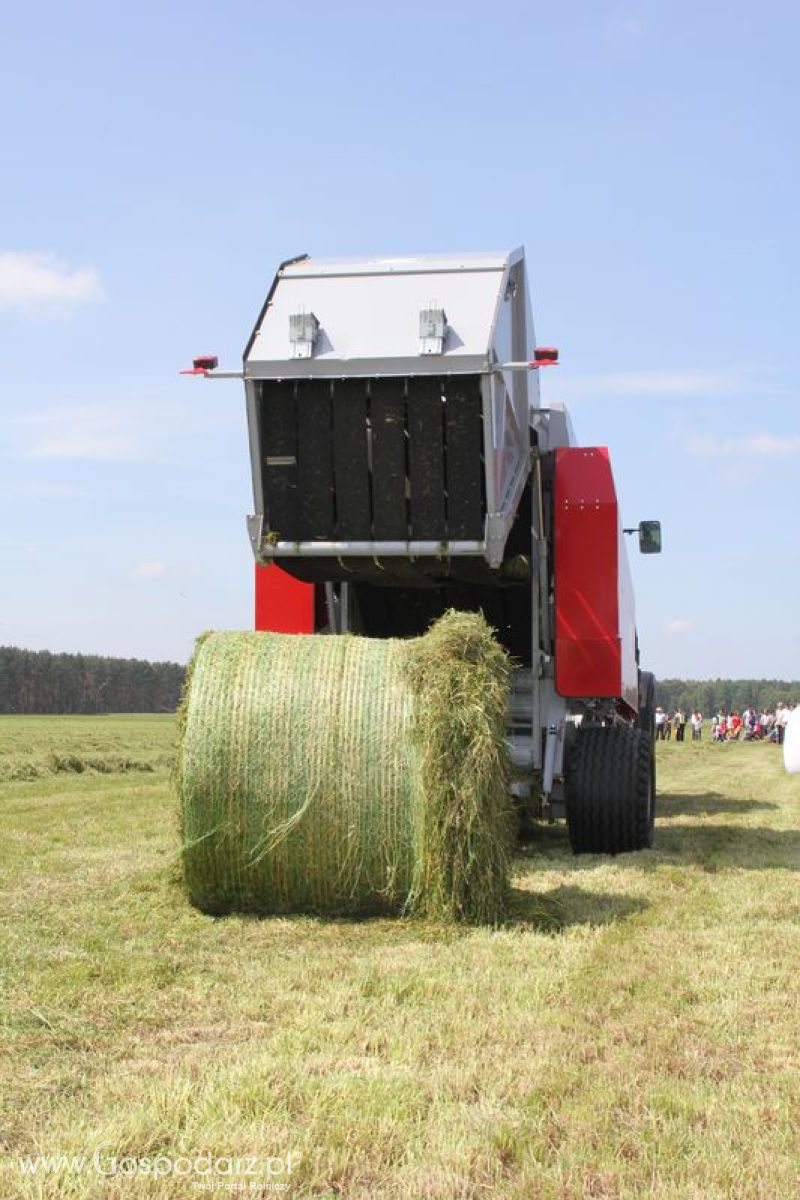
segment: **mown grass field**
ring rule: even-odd
[[[0,782],[32,780],[53,775],[94,773],[111,774],[168,772],[173,759],[175,732],[174,718],[154,715],[128,716],[0,717]]]
[[[182,896],[168,767],[175,724],[170,718],[0,718],[0,945],[2,976],[0,1020],[0,1197],[191,1197],[208,1190],[302,1197],[510,1198],[514,1200],[652,1197],[787,1200],[800,1192],[800,779],[784,775],[777,748],[761,745],[659,744],[660,815],[654,852],[611,859],[571,857],[564,828],[547,827],[516,862],[513,917],[503,929],[454,929],[401,920],[212,919],[189,909]],[[94,1155],[105,1171],[125,1156],[259,1156],[258,1176],[202,1175],[100,1175],[90,1162],[71,1172],[24,1174],[18,1159],[32,1155]]]

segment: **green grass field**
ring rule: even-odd
[[[174,718],[153,715],[129,716],[8,717],[0,715],[0,782],[27,781],[56,774],[82,774],[86,772],[109,774],[125,774],[129,772],[167,772],[172,764],[175,733]]]
[[[659,745],[660,816],[654,852],[609,859],[571,857],[564,828],[548,826],[516,862],[513,918],[501,929],[449,928],[402,920],[212,919],[188,908],[179,885],[176,827],[168,775],[174,724],[170,718],[0,718],[0,915],[2,982],[0,1021],[0,1197],[183,1197],[231,1194],[371,1198],[591,1198],[653,1197],[785,1200],[800,1193],[800,779],[784,775],[776,747]],[[62,1154],[87,1158],[48,1174],[23,1172],[20,1157]],[[222,1158],[211,1175],[191,1160],[208,1153]]]

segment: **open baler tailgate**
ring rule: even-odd
[[[449,563],[465,558],[498,568],[530,469],[529,415],[539,404],[535,372],[503,370],[503,363],[527,358],[533,337],[522,250],[513,253],[367,260],[295,260],[280,268],[246,349],[244,361],[255,505],[248,527],[257,560],[279,562],[303,577],[318,577],[311,560],[332,559],[322,576],[377,570],[397,572],[397,559],[406,559],[401,575],[425,576],[425,558],[438,560],[438,574],[450,574]]]

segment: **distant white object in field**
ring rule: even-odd
[[[790,713],[785,728],[783,747],[784,765],[787,772],[800,774],[800,705]]]

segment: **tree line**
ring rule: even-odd
[[[179,702],[186,669],[178,664],[88,655],[25,650],[12,647],[0,647],[0,714],[93,714],[131,712],[174,712]]]
[[[118,712],[173,712],[179,704],[186,669],[180,664],[88,655],[25,650],[12,647],[0,647],[0,714],[84,714]],[[724,679],[702,680],[665,679],[656,681],[656,702],[670,712],[681,707],[686,713],[698,709],[707,717],[721,710],[727,714],[753,706],[773,711],[779,701],[790,704],[800,702],[800,681],[765,679]]]
[[[702,680],[664,679],[656,682],[656,702],[669,712],[679,708],[686,712],[698,710],[705,716],[711,716],[720,711],[727,714],[737,711],[741,713],[749,707],[772,711],[778,702],[793,704],[800,701],[800,681],[791,681],[772,679],[724,679]]]

